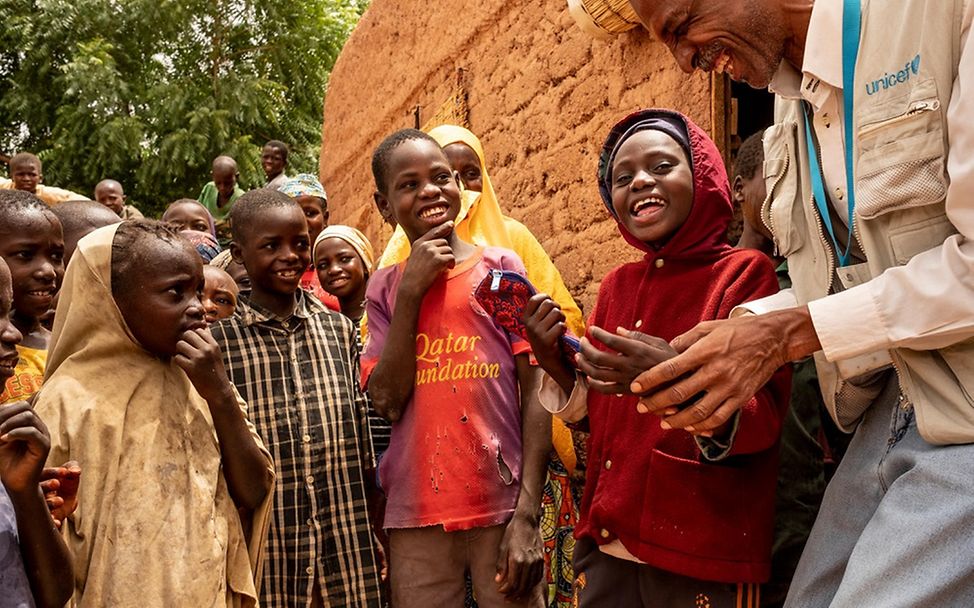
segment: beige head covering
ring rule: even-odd
[[[630,0],[568,0],[569,11],[578,26],[588,34],[600,38],[607,38],[628,31],[640,25],[640,20],[631,6]]]
[[[248,548],[240,519],[221,470],[221,453],[208,407],[179,366],[151,355],[134,340],[111,293],[111,246],[119,225],[98,229],[81,240],[64,277],[50,349],[46,381],[35,408],[51,432],[50,463],[78,460],[84,471],[77,512],[66,522],[66,539],[74,559],[76,579],[75,601],[78,607],[124,606],[155,607],[185,606],[194,608],[257,605],[255,582],[272,493],[252,521],[253,534]]]
[[[224,249],[209,261],[208,265],[215,266],[223,270],[227,270],[227,269],[233,261],[231,253],[229,249]]]
[[[321,231],[315,241],[312,253],[313,257],[319,243],[328,238],[338,238],[343,240],[353,247],[364,263],[366,272],[371,274],[374,264],[374,254],[372,244],[365,235],[360,231],[353,227],[342,225],[329,225]]]

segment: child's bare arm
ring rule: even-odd
[[[499,550],[496,581],[499,585],[498,590],[509,599],[527,598],[542,578],[544,564],[543,550],[539,527],[539,521],[547,461],[552,448],[551,437],[551,415],[543,408],[538,400],[538,392],[541,370],[531,365],[527,353],[516,357],[522,416],[522,475],[519,496],[514,515],[507,527]]]
[[[219,347],[207,329],[198,329],[185,332],[177,347],[179,353],[174,360],[184,370],[196,389],[208,404],[220,447],[224,473],[231,496],[238,507],[255,510],[262,504],[273,484],[273,472],[264,453],[260,450],[247,424],[232,385],[227,376]]]
[[[25,401],[0,407],[0,477],[15,510],[22,558],[35,601],[38,606],[62,607],[73,593],[73,567],[67,548],[54,524],[39,485],[42,469],[50,448],[50,440],[46,427]]]
[[[422,301],[428,289],[441,273],[454,265],[455,259],[447,238],[454,227],[451,221],[432,229],[413,243],[410,254],[398,289],[395,306],[382,352],[368,382],[370,396],[377,413],[392,422],[399,420],[415,386],[416,360],[416,330]]]

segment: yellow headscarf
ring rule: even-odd
[[[189,606],[201,608],[256,606],[261,554],[273,491],[252,519],[248,540],[222,471],[220,448],[207,405],[175,362],[159,360],[136,343],[113,298],[111,287],[111,255],[118,224],[98,229],[81,240],[64,277],[49,354],[46,381],[35,405],[51,432],[50,463],[78,460],[84,470],[77,511],[65,522],[65,536],[75,564],[76,585],[75,604],[81,608],[107,606]],[[273,473],[272,462],[252,424],[250,432],[266,455],[268,470]]]
[[[442,124],[428,133],[442,147],[455,143],[462,143],[470,147],[477,155],[482,176],[483,192],[464,190],[461,194],[461,208],[455,223],[456,234],[463,240],[481,246],[501,247],[513,250],[525,265],[528,279],[538,291],[549,294],[559,305],[566,318],[567,327],[579,337],[585,334],[585,324],[581,312],[564,283],[559,272],[544,249],[527,227],[516,220],[504,215],[499,204],[485,165],[485,156],[481,142],[473,133],[462,127]],[[399,263],[408,257],[410,250],[409,241],[401,227],[397,227],[379,262],[379,268]],[[570,432],[557,417],[553,427],[553,444],[567,469],[573,471],[576,461]]]

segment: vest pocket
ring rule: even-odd
[[[858,163],[857,214],[864,219],[872,219],[891,211],[925,206],[941,202],[945,199],[947,191],[947,180],[945,170],[944,147],[942,131],[938,129],[892,141],[870,150],[863,150]]]
[[[763,169],[766,188],[766,197],[762,206],[761,217],[766,226],[771,230],[778,255],[785,256],[799,249],[804,243],[802,230],[795,224],[795,208],[801,209],[800,192],[800,178],[798,168],[798,156],[797,123],[793,121],[774,124],[763,133],[763,142],[765,158]]]

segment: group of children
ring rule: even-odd
[[[625,118],[610,131],[599,159],[597,187],[623,238],[644,256],[604,276],[588,327],[549,256],[526,227],[502,213],[479,140],[463,127],[396,131],[372,155],[376,210],[397,229],[378,262],[368,238],[351,226],[328,226],[327,194],[313,175],[286,176],[287,146],[269,141],[262,155],[268,186],[240,192],[232,158],[220,156],[200,197],[173,201],[159,221],[120,218],[124,195],[118,182],[102,181],[98,202],[62,202],[50,207],[30,193],[0,190],[0,366],[5,382],[0,414],[0,543],[19,544],[16,564],[0,573],[0,592],[18,593],[39,605],[62,605],[72,594],[78,606],[464,606],[756,606],[771,574],[779,439],[790,397],[790,368],[783,368],[720,430],[696,433],[672,429],[639,409],[636,376],[676,354],[667,342],[702,321],[727,317],[735,306],[778,290],[774,267],[760,251],[731,248],[724,240],[734,207],[728,176],[715,144],[693,121],[671,110],[643,110]],[[585,471],[584,492],[576,497],[570,479],[576,469]],[[586,450],[576,450],[572,433],[590,432]],[[54,307],[53,332],[41,322]]]

